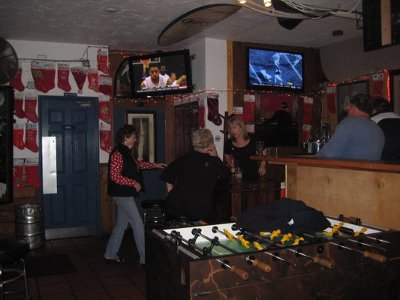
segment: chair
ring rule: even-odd
[[[0,300],[4,300],[5,294],[18,293],[24,293],[27,299],[29,299],[27,277],[25,262],[25,258],[29,251],[29,246],[26,242],[15,239],[0,239]],[[25,290],[6,290],[6,286],[11,283],[20,279],[24,279],[24,284]]]

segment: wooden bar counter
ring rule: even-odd
[[[252,156],[251,159],[258,160],[265,160],[269,164],[285,165],[286,189],[286,196],[293,199],[303,200],[306,204],[322,211],[327,215],[336,216],[340,214],[361,218],[363,223],[378,227],[400,230],[400,164],[395,164],[379,162],[325,159],[299,155],[301,156],[283,156],[279,157],[261,156]]]

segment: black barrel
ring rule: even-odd
[[[44,236],[43,213],[42,206],[37,204],[27,204],[25,205],[19,205],[15,207],[15,231],[17,239],[26,241],[28,244],[30,249],[35,249],[40,248],[44,246]]]

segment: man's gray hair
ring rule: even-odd
[[[214,143],[213,135],[209,129],[199,129],[192,133],[192,143],[195,150],[201,149],[205,149],[207,148]]]

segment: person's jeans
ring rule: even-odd
[[[108,242],[104,256],[107,259],[117,259],[118,255],[117,253],[120,247],[124,234],[125,230],[127,229],[128,223],[131,225],[133,231],[133,235],[136,245],[138,251],[140,256],[140,263],[143,264],[145,263],[145,251],[144,230],[144,226],[135,201],[133,196],[131,197],[112,197],[116,204],[117,210],[116,223],[114,227],[111,235]]]

